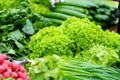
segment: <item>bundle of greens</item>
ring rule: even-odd
[[[12,55],[12,57],[16,58],[24,56],[30,53],[28,49],[27,44],[29,41],[29,36],[33,35],[36,32],[40,29],[41,29],[49,25],[51,25],[51,22],[47,19],[40,15],[41,14],[45,13],[45,12],[49,11],[50,4],[50,0],[46,1],[34,0],[4,0],[0,0],[0,38],[0,52],[2,53],[6,53]]]
[[[0,28],[0,35],[1,33],[0,38],[1,36],[0,43],[0,52],[5,53],[13,54],[17,55],[16,54],[18,55],[16,56],[25,55],[24,52],[27,53],[26,50],[27,50],[25,45],[27,45],[25,44],[29,41],[28,40],[26,35],[31,35],[35,33],[35,30],[33,28],[32,23],[27,17],[28,14],[26,10],[14,9],[10,9],[12,10],[6,11],[1,13],[0,18],[0,23],[1,21]],[[22,53],[24,54],[21,54]]]
[[[40,80],[38,79],[43,80],[52,80],[50,79],[55,80],[119,80],[120,76],[119,77],[120,73],[120,70],[118,69],[117,69],[110,67],[101,66],[85,62],[78,59],[71,58],[65,57],[61,57],[56,55],[52,55],[50,56],[44,56],[44,58],[40,58],[38,59],[32,60],[32,63],[28,66],[30,66],[28,70],[29,72],[30,80]]]
[[[62,75],[63,73],[63,79],[61,80],[119,80],[120,70],[118,69],[117,69],[110,67],[100,66],[85,62],[82,61],[77,59],[69,59],[62,61],[59,65],[59,67],[61,71]]]
[[[29,54],[29,51],[27,47],[27,44],[29,40],[29,36],[33,35],[36,32],[40,29],[48,25],[49,23],[50,22],[46,23],[48,21],[43,18],[43,17],[36,13],[32,13],[30,9],[31,8],[24,8],[26,9],[20,8],[16,9],[11,9],[3,11],[0,12],[0,23],[1,21],[0,26],[0,51],[1,53],[5,53],[12,54],[18,57],[25,56],[27,54]]]

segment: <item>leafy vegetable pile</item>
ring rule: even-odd
[[[115,3],[115,2],[103,0],[102,1],[100,0],[95,0],[97,1],[91,0],[73,0],[75,1],[71,0],[65,0],[64,2],[60,2],[55,4],[55,6],[52,10],[52,12],[45,13],[44,16],[48,18],[48,19],[55,24],[60,25],[62,22],[63,21],[67,19],[67,18],[71,16],[75,16],[81,18],[87,17],[88,18],[92,21],[93,21],[97,24],[101,25],[103,29],[107,29],[107,28],[112,26],[116,24],[116,19],[115,15],[117,7],[110,4],[114,3]]]
[[[11,0],[9,1],[12,3],[9,3],[10,5],[7,6],[10,8],[5,7],[4,8],[5,4],[1,5],[0,18],[0,38],[1,36],[0,41],[0,52],[2,53],[6,53],[13,56],[11,57],[13,58],[17,58],[25,56],[30,53],[27,47],[27,43],[29,42],[29,36],[33,35],[36,32],[40,29],[41,29],[46,26],[51,24],[48,20],[41,16],[40,14],[45,12],[46,10],[50,10],[46,7],[41,7],[41,9],[36,9],[40,12],[33,11],[35,7],[36,8],[37,8],[40,6],[34,7],[34,5],[39,5],[36,3],[32,3],[27,1],[23,1],[19,2],[20,0],[11,1]],[[16,3],[16,5],[18,1],[19,5],[18,6],[13,5],[13,3]],[[1,0],[0,3],[1,4],[5,1],[3,0]],[[41,10],[42,8],[42,12]],[[11,4],[11,7],[10,6]],[[14,6],[16,7],[13,7]]]
[[[120,45],[119,46],[120,40],[120,36],[116,33],[115,32],[103,31],[100,26],[96,25],[92,22],[85,18],[86,19],[81,19],[73,17],[72,17],[68,19],[59,27],[55,27],[51,26],[52,27],[47,27],[39,31],[34,35],[30,38],[29,47],[29,49],[33,52],[28,56],[32,59],[35,58],[42,57],[45,55],[49,55],[53,54],[62,55],[60,56],[66,55],[68,56],[80,58],[84,60],[84,61],[88,61],[88,60],[93,63],[101,65],[113,66],[118,60],[119,59],[119,55]],[[103,62],[104,61],[106,62]]]
[[[51,55],[53,56],[46,56],[43,58],[41,58],[37,59],[30,64],[32,66],[29,68],[30,76],[30,80],[40,80],[38,79],[45,80],[52,80],[50,79],[55,80],[119,80],[120,76],[119,77],[120,71],[119,69],[114,69],[116,68],[102,66],[96,65],[90,63],[84,62],[80,60],[66,57],[62,57],[62,58],[56,55]]]
[[[0,38],[1,36],[0,43],[0,52],[15,54],[15,53],[19,55],[17,56],[21,55],[25,55],[20,53],[24,52],[29,53],[27,52],[25,51],[27,50],[25,46],[28,41],[28,38],[26,38],[30,35],[34,34],[35,32],[35,30],[34,30],[32,22],[30,21],[30,17],[33,17],[37,15],[32,15],[28,13],[29,12],[25,9],[26,10],[22,9],[23,10],[19,9],[11,9],[3,12],[1,12],[0,19],[0,35],[1,33]]]

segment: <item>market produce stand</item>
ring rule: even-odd
[[[117,22],[115,14],[117,10],[118,4],[117,2],[106,0],[55,0],[51,3],[52,0],[0,0],[0,80],[120,80],[120,35],[116,32],[116,28]]]

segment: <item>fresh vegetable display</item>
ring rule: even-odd
[[[11,62],[8,60],[7,59],[7,55],[4,54],[0,54],[0,80],[29,80],[28,77],[28,75],[24,67],[21,65],[15,62]]]
[[[111,26],[116,25],[116,18],[114,14],[116,11],[117,6],[116,2],[103,0],[63,0],[65,1],[59,0],[19,0],[0,0],[0,80],[120,80],[120,35],[115,32],[112,32],[105,29]]]
[[[103,29],[107,29],[109,27],[116,25],[116,20],[115,13],[117,8],[118,7],[111,4],[114,3],[115,5],[115,2],[112,2],[111,0],[111,2],[103,0],[102,1],[98,0],[94,1],[95,0],[73,0],[75,1],[71,0],[65,0],[64,2],[60,2],[55,4],[55,6],[52,10],[50,14],[48,13],[44,14],[45,17],[50,18],[60,19],[61,21],[61,19],[55,16],[54,17],[50,15],[54,15],[55,12],[66,15],[79,17],[80,18],[84,18],[86,17],[92,21],[93,21],[97,24],[101,25]],[[61,16],[59,17],[64,18],[68,17],[66,16],[65,17],[61,15]],[[51,21],[51,22],[55,23],[52,21]],[[59,23],[58,25],[60,25]]]

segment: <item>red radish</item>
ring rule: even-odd
[[[7,71],[9,68],[8,64],[4,63],[1,65],[4,67],[4,71]]]
[[[21,78],[25,79],[28,75],[26,74],[28,73],[22,73]]]
[[[13,78],[17,78],[18,76],[19,75],[15,72],[12,72],[12,76]]]
[[[7,72],[12,75],[12,70],[11,69],[7,69]]]
[[[17,71],[18,70],[20,65],[18,63],[14,62],[11,64],[11,67],[13,71]]]
[[[18,72],[18,77],[21,78],[22,72]]]
[[[4,75],[0,74],[0,78],[3,78],[3,76]]]
[[[3,73],[5,70],[4,66],[0,65],[0,73]]]
[[[19,70],[19,71],[24,72],[25,72],[25,68],[24,67],[20,65]]]
[[[0,56],[0,64],[2,64],[4,60],[4,58]]]
[[[4,72],[3,75],[4,78],[8,78],[11,77],[10,73],[6,72]]]
[[[5,63],[10,67],[11,66],[11,62],[7,60],[4,60],[4,64]]]
[[[0,64],[4,63],[2,62],[7,59],[7,56],[4,54],[0,54]]]
[[[3,58],[5,61],[7,59],[7,55],[5,54],[0,54],[0,58]]]

